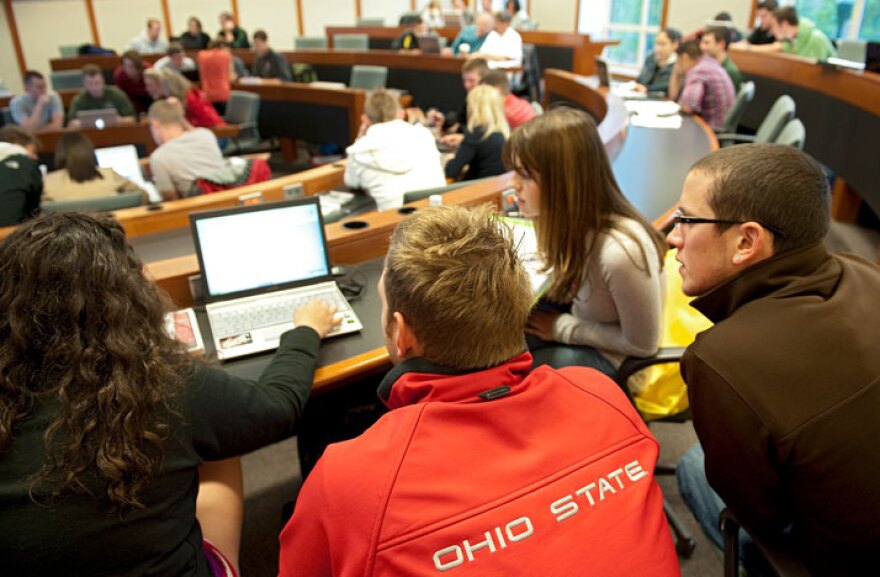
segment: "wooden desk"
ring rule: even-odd
[[[611,159],[615,175],[622,192],[648,219],[656,219],[668,211],[678,198],[689,168],[694,162],[718,148],[717,138],[709,126],[698,116],[684,117],[682,127],[677,130],[641,128],[628,125],[628,116],[622,101],[599,86],[596,77],[585,77],[558,70],[546,70],[545,75],[545,106],[561,103],[578,107],[590,113],[597,121],[599,131]]]
[[[170,231],[189,228],[189,214],[195,212],[237,206],[241,195],[261,191],[264,201],[275,201],[284,199],[284,187],[293,184],[302,184],[305,195],[312,195],[343,185],[344,162],[319,167],[252,185],[245,186],[226,191],[184,199],[164,202],[158,205],[134,207],[113,212],[113,216],[124,228],[129,240]],[[15,226],[0,228],[0,241],[14,230]]]
[[[301,83],[284,83],[258,84],[240,83],[233,85],[233,89],[255,93],[260,96],[259,128],[262,137],[273,136],[282,138],[282,151],[286,160],[291,161],[295,158],[295,146],[292,142],[297,139],[315,143],[333,143],[344,148],[354,141],[358,131],[366,93],[361,90],[320,88]]]
[[[601,41],[594,41],[588,35],[565,33],[519,30],[523,43],[535,45],[541,69],[557,68],[574,72],[583,75],[591,75],[595,73],[595,57],[600,55],[606,46],[618,44],[617,40]],[[332,27],[324,28],[331,49],[333,36],[337,34],[365,34],[369,35],[370,49],[390,49],[391,43],[402,35],[405,29],[400,27]],[[460,28],[441,28],[436,31],[451,43],[460,32]]]
[[[765,54],[734,49],[729,54],[743,74],[744,79],[755,81],[756,94],[741,123],[749,129],[756,129],[776,99],[783,94],[788,94],[795,100],[797,107],[796,116],[804,123],[806,130],[805,150],[847,182],[876,213],[880,216],[880,164],[877,152],[878,136],[880,132],[880,74],[838,69],[818,64],[811,60],[783,54]]]

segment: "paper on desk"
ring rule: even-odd
[[[516,250],[522,264],[528,274],[531,283],[535,301],[539,299],[547,288],[549,278],[549,274],[543,272],[544,263],[540,256],[533,221],[526,219],[510,217],[498,217],[498,219],[508,225],[513,233]]]
[[[631,118],[631,126],[650,128],[673,129],[680,129],[682,124],[682,120],[681,116],[662,116],[636,115]]]
[[[629,113],[644,116],[668,116],[676,114],[680,112],[680,107],[678,103],[670,100],[631,100],[624,103],[626,108]]]

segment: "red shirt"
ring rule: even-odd
[[[225,121],[221,118],[212,104],[207,98],[204,92],[195,87],[186,92],[185,114],[187,121],[195,127],[201,127],[210,128],[225,125]]]
[[[200,51],[197,56],[201,86],[210,102],[225,102],[229,100],[230,86],[230,70],[232,63],[232,57],[230,53],[220,49],[214,49]]]
[[[504,107],[505,115],[511,131],[513,130],[536,116],[536,113],[529,102],[512,94],[508,94],[504,102]]]
[[[127,95],[133,104],[137,112],[146,112],[152,102],[152,98],[146,90],[142,73],[134,80],[125,73],[121,65],[114,70],[113,77],[114,84]],[[148,62],[144,62],[144,71],[151,66]]]

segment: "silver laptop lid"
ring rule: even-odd
[[[318,197],[308,198],[196,213],[190,215],[195,246],[206,290],[206,301],[212,302],[309,285],[332,280],[328,251]]]

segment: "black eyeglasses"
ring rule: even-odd
[[[786,236],[784,232],[774,227],[755,221],[739,221],[699,217],[693,217],[684,215],[679,208],[672,213],[672,222],[674,226],[681,223],[688,224],[698,224],[702,223],[721,224],[743,224],[746,222],[755,222],[764,228],[770,231],[776,235],[782,238]]]

